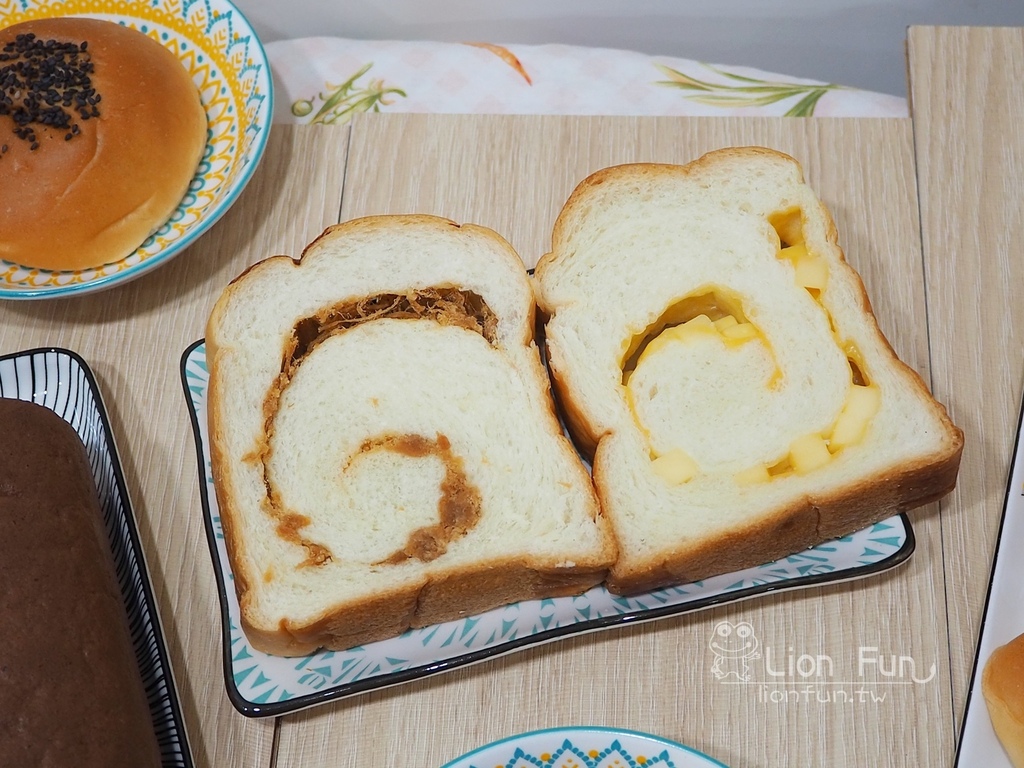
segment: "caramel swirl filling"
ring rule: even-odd
[[[455,326],[478,332],[492,345],[496,340],[497,318],[481,296],[473,292],[450,287],[433,287],[401,294],[382,293],[339,304],[297,322],[290,341],[285,350],[281,375],[288,378],[306,356],[331,335],[362,323],[381,318],[400,319],[431,319],[442,325]]]
[[[417,435],[391,435],[365,441],[360,448],[361,452],[383,449],[416,458],[432,455],[441,460],[445,467],[445,476],[440,485],[441,495],[438,502],[439,520],[437,524],[421,527],[411,532],[404,546],[380,562],[380,564],[398,564],[410,559],[417,559],[424,562],[432,561],[446,552],[449,543],[466,534],[480,520],[482,503],[480,492],[467,478],[461,458],[452,452],[450,442],[445,435],[439,433],[434,440]]]
[[[335,560],[329,548],[304,536],[302,530],[311,523],[309,517],[287,508],[270,475],[269,465],[273,450],[274,424],[282,396],[302,362],[326,339],[366,322],[379,319],[430,319],[442,325],[458,327],[478,333],[492,345],[497,341],[497,317],[480,294],[448,286],[437,286],[403,293],[381,293],[337,304],[298,321],[285,345],[280,372],[266,393],[263,404],[263,434],[256,447],[245,459],[261,463],[266,495],[263,508],[277,523],[276,532],[281,538],[305,548],[306,556],[300,566],[320,566]],[[449,543],[468,532],[479,521],[481,506],[480,491],[467,479],[461,459],[452,452],[449,440],[439,433],[434,439],[416,435],[388,435],[365,440],[359,452],[382,449],[394,451],[411,457],[434,456],[443,462],[445,469],[438,506],[439,523],[414,530],[403,547],[379,563],[395,565],[413,558],[427,563],[445,553]]]

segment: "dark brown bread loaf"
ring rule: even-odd
[[[160,765],[160,754],[120,592],[85,447],[72,427],[52,411],[32,403],[0,398],[0,625],[0,766],[131,766],[135,768]]]

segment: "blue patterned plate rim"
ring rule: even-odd
[[[229,194],[205,212],[201,220],[186,233],[161,252],[125,269],[84,282],[60,286],[43,286],[33,289],[11,289],[0,286],[0,299],[15,300],[37,300],[43,298],[59,298],[106,289],[118,283],[131,281],[153,270],[180,253],[211,228],[232,207],[251,179],[265,151],[271,130],[274,98],[273,78],[270,71],[269,60],[262,42],[243,12],[230,0],[217,0],[231,9],[232,17],[236,15],[241,27],[250,35],[254,51],[262,61],[262,74],[266,95],[260,110],[262,116],[261,127],[242,159],[245,165],[237,177]],[[118,18],[146,20],[142,17],[133,16],[130,11],[113,15]],[[102,18],[110,18],[111,14],[101,14]]]
[[[720,592],[679,604],[667,604],[592,618],[525,634],[496,644],[414,666],[338,683],[311,693],[291,695],[280,701],[254,700],[243,695],[235,681],[233,665],[230,607],[234,591],[228,580],[228,567],[219,554],[206,472],[203,436],[205,428],[201,427],[193,398],[189,369],[194,357],[200,354],[205,368],[205,339],[199,339],[184,350],[180,359],[180,375],[195,440],[203,521],[214,569],[221,609],[223,667],[228,698],[241,715],[257,718],[279,716],[351,696],[397,685],[488,660],[530,647],[574,635],[669,617],[770,594],[861,579],[893,569],[907,562],[916,548],[916,540],[908,517],[903,512],[896,518],[903,529],[905,537],[898,548],[888,556],[869,563],[826,572],[807,572],[803,575]]]
[[[503,738],[477,748],[445,764],[440,768],[461,768],[468,765],[467,761],[473,757],[504,745],[510,745],[530,739],[547,736],[569,738],[597,734],[605,736],[611,739],[622,738],[647,741],[659,746],[668,747],[689,756],[701,759],[710,768],[729,768],[727,765],[691,747],[667,738],[640,731],[602,726],[563,726],[530,731]]]

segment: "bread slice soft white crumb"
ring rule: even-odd
[[[860,278],[844,259],[830,215],[805,182],[795,159],[764,148],[733,148],[713,152],[686,166],[639,164],[601,170],[578,185],[557,219],[551,248],[534,273],[539,306],[548,317],[545,328],[551,372],[574,437],[593,457],[593,473],[601,503],[614,528],[620,554],[607,582],[613,591],[632,592],[694,580],[771,561],[944,495],[955,483],[964,438],[915,372],[899,361],[877,326]],[[861,438],[844,447],[833,435],[853,388],[865,379],[881,396]],[[716,331],[694,333],[681,342],[661,333],[704,310],[756,330],[735,344]],[[809,286],[779,245],[801,245],[828,277],[823,288]],[[808,439],[825,452],[822,466],[807,470],[793,463],[793,444]],[[658,460],[667,455],[690,469],[668,479],[658,472]]]
[[[614,545],[587,473],[558,425],[533,335],[534,301],[525,267],[509,245],[492,231],[426,216],[384,216],[360,219],[331,228],[307,248],[300,261],[275,256],[250,268],[225,290],[208,320],[209,410],[214,480],[245,631],[255,648],[287,656],[350,647],[518,600],[580,592],[601,581],[614,558]],[[331,309],[379,296],[409,295],[415,305],[437,288],[480,296],[495,321],[487,333],[458,324],[459,317],[385,313],[321,333]]]

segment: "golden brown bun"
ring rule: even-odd
[[[982,677],[982,690],[995,731],[1011,760],[1017,768],[1024,768],[1024,633],[994,651],[987,662]]]
[[[197,90],[184,67],[173,54],[141,33],[108,21],[68,17],[30,21],[0,30],[0,51],[20,35],[33,32],[37,39],[88,44],[86,54],[92,61],[91,86],[102,99],[95,105],[100,116],[83,120],[74,108],[65,109],[80,131],[66,141],[70,129],[31,124],[38,147],[32,150],[32,141],[15,135],[17,126],[11,114],[0,114],[0,257],[28,267],[70,271],[98,266],[127,257],[172,214],[187,190],[205,147],[207,123]],[[10,66],[10,61],[0,61],[0,67]]]

